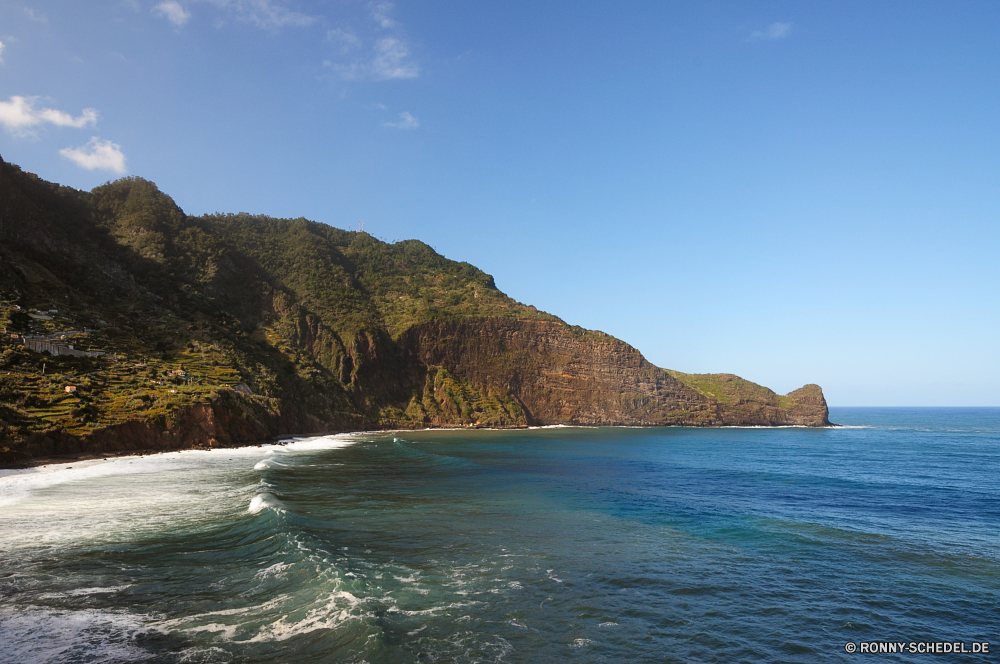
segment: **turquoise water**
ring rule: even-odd
[[[1000,409],[832,409],[831,420],[851,426],[837,429],[557,429],[431,432],[340,436],[266,447],[109,460],[0,477],[0,662],[793,662],[856,661],[887,656],[845,653],[847,641],[990,641],[994,655],[960,655],[961,661],[994,661],[1000,646]],[[906,655],[893,661],[926,661],[927,655]]]

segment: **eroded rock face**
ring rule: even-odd
[[[430,367],[441,367],[482,392],[512,399],[524,412],[520,423],[532,425],[723,426],[829,426],[828,408],[820,386],[809,384],[782,397],[769,390],[729,374],[708,376],[717,393],[709,393],[649,363],[634,347],[603,333],[587,331],[554,322],[493,319],[466,322],[436,322],[411,328],[396,341],[401,356],[408,359],[415,375]],[[178,411],[165,422],[133,421],[95,431],[83,438],[53,431],[37,433],[0,456],[0,463],[16,463],[27,459],[70,454],[93,454],[223,447],[267,441],[277,436],[377,427],[376,423],[319,420],[284,400],[221,390],[209,404],[200,404]],[[447,426],[453,423],[446,413],[428,422],[393,422],[396,427],[435,425]]]
[[[788,425],[829,426],[827,406],[820,387],[810,384],[782,398],[765,388],[731,377],[756,389],[753,395],[743,394],[735,387],[720,395],[708,395],[649,363],[636,349],[606,334],[576,329],[557,322],[492,319],[458,323],[440,322],[413,327],[402,335],[398,342],[428,365],[439,365],[485,389],[510,394],[524,409],[530,424],[629,425]]]
[[[820,386],[815,384],[808,384],[792,392],[786,396],[794,402],[793,406],[787,410],[786,423],[790,425],[819,426],[830,426],[828,406]]]

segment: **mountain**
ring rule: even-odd
[[[496,288],[493,278],[470,264],[448,260],[418,240],[386,244],[363,232],[350,232],[306,220],[235,214],[188,216],[151,182],[131,176],[84,192],[50,183],[0,160],[0,421],[0,463],[10,464],[50,455],[239,445],[284,435],[350,430],[439,426],[614,425],[829,425],[826,402],[818,385],[808,385],[784,396],[730,374],[685,374],[652,366],[635,348],[602,332],[585,330],[511,299]]]

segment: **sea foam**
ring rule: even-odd
[[[44,609],[33,607],[0,609],[0,661],[24,664],[39,664],[56,661],[143,661],[149,654],[134,644],[135,636],[145,631],[145,618],[117,611]]]

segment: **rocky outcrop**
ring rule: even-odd
[[[785,410],[784,424],[802,426],[830,426],[828,406],[821,387],[815,384],[808,384],[786,395],[793,404]]]

